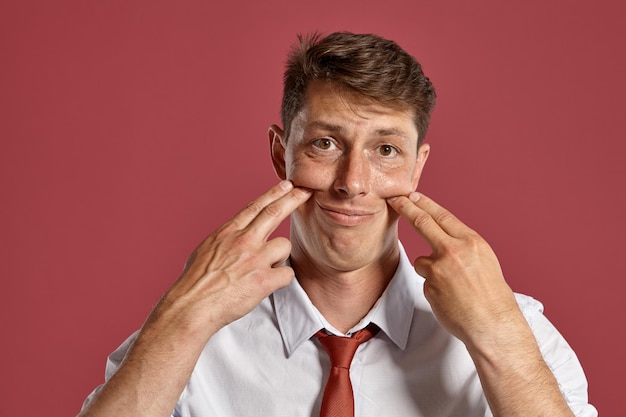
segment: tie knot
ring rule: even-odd
[[[319,331],[315,335],[329,355],[332,365],[324,392],[320,410],[320,417],[354,417],[354,399],[349,371],[352,360],[357,349],[360,344],[365,342],[373,337],[379,329],[371,323],[368,327],[355,333],[352,337],[345,337],[330,335],[323,331]]]
[[[362,343],[366,342],[374,336],[378,330],[373,324],[363,329],[354,333],[352,337],[345,337],[326,334],[323,330],[316,333],[316,336],[330,357],[332,367],[349,369],[353,358],[358,347]]]

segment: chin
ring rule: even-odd
[[[377,262],[389,253],[391,245],[398,241],[391,236],[387,237],[381,236],[375,239],[372,238],[373,233],[368,233],[364,236],[336,237],[327,241],[319,240],[317,241],[322,244],[315,249],[324,262],[338,270],[343,271],[357,270],[363,267]]]
[[[373,263],[374,259],[371,259],[367,256],[356,255],[353,253],[349,256],[345,256],[345,254],[336,252],[336,253],[326,255],[324,260],[326,265],[334,270],[341,272],[347,272],[359,270]]]

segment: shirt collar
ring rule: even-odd
[[[423,279],[416,274],[401,243],[399,243],[400,259],[397,269],[388,286],[380,298],[363,320],[352,329],[348,333],[364,328],[371,322],[375,324],[401,349],[405,350],[413,317],[418,288]],[[311,302],[308,296],[295,278],[290,285],[277,291],[272,295],[278,324],[288,357],[304,342],[311,338],[316,332],[327,326],[327,322]]]

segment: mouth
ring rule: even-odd
[[[375,211],[332,206],[327,205],[316,202],[322,213],[333,222],[343,226],[356,226],[367,222],[373,218],[376,213]]]

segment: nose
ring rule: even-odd
[[[352,197],[361,194],[366,194],[369,190],[370,171],[369,162],[364,154],[359,149],[354,149],[342,157],[338,165],[334,185],[334,189],[341,194]]]

